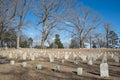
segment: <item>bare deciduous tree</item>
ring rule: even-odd
[[[20,35],[21,29],[24,25],[25,27],[26,22],[27,23],[25,19],[27,15],[28,11],[30,7],[30,0],[16,0],[17,6],[16,16],[17,30],[18,34],[17,32],[17,48],[19,48],[19,41],[20,43],[19,39],[20,41]]]
[[[104,24],[105,34],[106,42],[105,40],[106,44],[107,49],[109,47],[109,43],[108,42],[109,36],[107,35],[109,35],[111,23],[108,23],[108,22]]]
[[[96,13],[91,11],[90,9],[86,7],[83,7],[78,10],[76,9],[70,11],[69,14],[68,18],[66,20],[67,26],[71,27],[66,30],[70,32],[79,39],[80,48],[82,48],[84,44],[84,41],[89,33],[93,30],[95,29],[100,25],[101,21],[101,17],[97,14]]]
[[[5,32],[12,28],[16,29],[15,28],[17,27],[18,32],[17,41],[17,48],[19,48],[19,40],[21,27],[24,26],[25,22],[25,18],[27,13],[27,9],[28,11],[30,1],[26,0],[0,0],[0,39],[1,41],[4,36],[5,38],[5,35],[3,35]]]
[[[96,33],[95,36],[95,38],[99,48],[101,48],[105,46],[105,44],[103,43],[105,43],[104,38],[104,36],[100,33]]]
[[[16,11],[16,7],[17,3],[16,5],[16,0],[0,0],[0,46],[2,46],[2,42],[4,39],[5,38],[8,36],[5,36],[5,33],[8,31],[10,31],[8,30],[13,28],[12,24],[14,20]]]
[[[62,12],[62,9],[64,8],[61,8],[63,4],[63,2],[62,4],[63,0],[41,0],[37,1],[33,1],[35,2],[35,6],[33,6],[33,9],[34,13],[38,18],[39,19],[38,24],[40,25],[41,23],[41,29],[40,30],[42,34],[41,47],[44,48],[45,40],[46,42],[47,38],[52,31],[57,25],[58,21],[60,21],[60,17],[59,17]]]

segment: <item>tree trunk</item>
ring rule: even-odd
[[[108,49],[108,32],[107,30],[106,39],[106,46]]]
[[[20,29],[18,29],[17,41],[17,48],[18,50],[19,46],[20,40],[19,42],[20,38]]]
[[[43,23],[43,27],[42,34],[41,47],[42,48],[44,48],[45,41],[46,33],[46,19]]]
[[[83,48],[83,43],[81,38],[80,41],[80,48]]]
[[[90,32],[90,48],[92,48],[92,37]]]
[[[83,37],[82,39],[82,34],[80,34],[80,48],[83,48],[83,39],[82,41]]]
[[[41,48],[44,48],[44,42],[45,44],[43,32],[42,34],[42,39],[41,44]]]

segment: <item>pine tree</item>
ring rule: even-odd
[[[56,34],[55,37],[55,42],[54,42],[58,47],[59,48],[64,48],[63,44],[61,42],[59,36],[60,38],[59,34]]]

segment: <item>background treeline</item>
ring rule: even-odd
[[[31,19],[35,19],[34,25],[33,28],[38,29],[40,32],[41,40],[39,45],[34,46],[34,47],[39,48],[66,48],[65,44],[62,43],[62,39],[60,39],[60,35],[55,33],[57,31],[65,31],[69,33],[71,37],[71,40],[69,46],[66,47],[69,48],[84,48],[88,46],[91,48],[118,48],[120,47],[120,43],[119,34],[115,32],[114,27],[114,25],[112,25],[112,22],[103,21],[103,17],[98,13],[97,12],[90,9],[89,7],[85,6],[76,0],[0,0],[0,47],[4,47],[7,44],[8,47],[13,47],[17,48],[21,47],[25,48],[26,47],[33,47],[33,45],[34,39],[31,38],[24,34],[24,32],[30,27],[26,27],[32,23],[29,19],[31,14],[32,15],[36,18],[31,18]],[[53,36],[51,35],[55,35],[55,38],[53,42],[52,40],[52,42],[48,39]],[[98,28],[102,28],[102,31],[98,31]],[[48,45],[46,46],[45,44],[47,43]]]

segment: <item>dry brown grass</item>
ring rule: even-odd
[[[40,58],[35,59],[35,61],[30,61],[29,59],[27,60],[28,66],[25,68],[21,67],[20,63],[23,61],[19,59],[17,60],[15,59],[16,62],[15,65],[10,65],[9,63],[10,59],[6,59],[6,60],[5,64],[0,64],[0,80],[120,80],[120,64],[114,62],[114,60],[110,59],[110,56],[108,56],[108,61],[110,76],[109,78],[104,78],[100,77],[100,72],[99,68],[101,61],[102,55],[97,61],[96,60],[92,66],[88,65],[87,62],[83,62],[81,61],[83,60],[79,59],[79,64],[74,64],[71,58],[67,60],[66,60],[64,64],[61,63],[61,59],[55,59],[55,61],[54,63],[50,63],[47,55],[44,57],[44,61],[40,61]],[[78,67],[82,67],[84,72],[83,71],[83,75],[81,76],[76,75],[75,71]],[[85,54],[92,53],[96,53],[100,51],[98,50],[93,50],[95,49],[89,50],[84,49],[81,53],[87,53]],[[62,68],[61,72],[54,72],[52,69],[57,65],[61,65]],[[43,69],[41,70],[37,70],[36,67],[37,64],[41,64],[43,65]],[[106,51],[108,51],[120,53],[119,50],[110,50],[110,49]],[[77,49],[72,49],[69,51],[75,52],[80,51]],[[52,50],[52,52],[49,48],[48,52],[50,52],[50,53],[58,51],[59,50]],[[99,52],[105,52],[105,50],[103,50]],[[60,50],[61,54],[63,51],[64,50]],[[28,51],[25,49],[23,49],[23,51]],[[1,55],[3,53],[1,52],[0,52]],[[70,50],[66,50],[64,51],[68,51]]]

